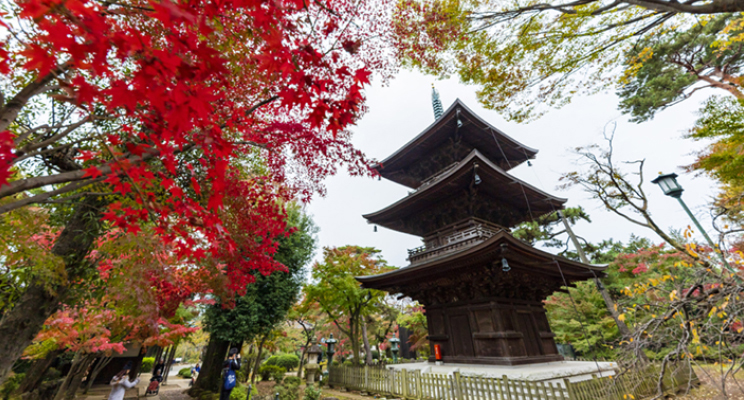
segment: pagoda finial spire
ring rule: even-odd
[[[435,119],[439,119],[443,114],[444,110],[440,99],[438,91],[435,88],[433,82],[432,84],[432,104],[434,112],[435,118]]]

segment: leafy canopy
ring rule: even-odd
[[[569,103],[575,95],[591,94],[622,84],[624,75],[622,65],[626,52],[637,49],[637,43],[687,30],[717,14],[737,11],[730,2],[721,1],[680,3],[675,1],[547,1],[519,0],[507,2],[492,0],[404,0],[399,3],[394,17],[396,40],[405,64],[439,76],[457,75],[463,82],[479,86],[478,99],[485,107],[499,111],[507,118],[521,122],[537,118],[552,108],[559,108]],[[729,27],[738,42],[738,22],[731,20]],[[705,15],[700,18],[692,17],[692,13]]]
[[[698,90],[706,88],[715,88],[727,91],[737,98],[744,99],[744,95],[741,91],[740,77],[744,56],[744,43],[737,41],[729,43],[744,33],[740,26],[744,20],[739,14],[722,14],[694,25],[687,30],[679,30],[665,35],[651,36],[633,46],[626,54],[625,85],[621,86],[618,93],[622,100],[620,106],[621,110],[632,115],[635,121],[644,121],[652,118],[655,113],[688,98]]]
[[[288,212],[287,219],[292,231],[290,235],[279,240],[279,248],[274,256],[275,260],[284,266],[287,270],[274,272],[269,275],[256,274],[255,283],[247,286],[245,295],[235,299],[234,307],[229,303],[216,304],[207,308],[205,315],[205,327],[211,335],[225,341],[239,342],[245,340],[252,340],[258,336],[264,335],[273,329],[275,325],[284,320],[291,307],[296,303],[302,285],[305,279],[305,267],[310,261],[315,250],[315,234],[317,229],[309,216],[305,215],[296,204],[287,208]]]

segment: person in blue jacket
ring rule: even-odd
[[[231,392],[237,384],[237,372],[240,368],[240,356],[237,348],[230,348],[228,359],[224,362],[222,367],[223,371],[222,387],[221,388],[220,400],[229,400]]]

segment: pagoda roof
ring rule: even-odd
[[[437,213],[437,207],[444,205],[446,201],[454,199],[456,205],[468,202],[468,191],[476,190],[476,200],[483,202],[480,210],[486,209],[491,214],[471,215],[465,217],[477,217],[504,227],[514,226],[524,221],[534,219],[541,215],[561,209],[566,199],[553,196],[509,174],[492,162],[478,150],[473,150],[464,159],[443,172],[422,184],[419,189],[384,209],[362,216],[370,222],[401,232],[422,236],[428,234],[430,228],[418,223],[407,223],[408,220],[420,221],[422,213]],[[474,186],[474,171],[477,164],[477,175],[481,178],[480,184]],[[446,210],[446,214],[453,214],[452,208]]]
[[[449,139],[453,138],[456,133],[468,148],[476,149],[503,169],[508,170],[517,166],[529,159],[534,159],[538,150],[526,146],[510,137],[481,118],[471,110],[458,98],[444,113],[444,114],[417,136],[407,143],[393,154],[373,167],[385,178],[412,188],[417,188],[425,178],[416,177],[407,171],[407,167],[414,165],[424,158],[431,155],[435,150],[447,144]],[[458,127],[458,119],[462,122],[462,126]]]
[[[601,277],[607,265],[591,265],[572,260],[537,249],[514,237],[505,230],[500,230],[491,237],[478,244],[459,251],[447,253],[427,261],[410,265],[400,269],[377,275],[355,277],[366,288],[384,290],[394,293],[405,293],[405,287],[450,276],[467,268],[482,266],[490,261],[506,258],[511,269],[532,274],[538,273],[542,276],[559,280],[562,286],[563,276],[569,284],[576,281],[592,278],[596,274]],[[501,269],[500,262],[497,268]]]

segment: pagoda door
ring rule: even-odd
[[[517,317],[520,330],[523,334],[524,345],[528,356],[539,356],[544,354],[542,347],[542,341],[538,327],[530,311],[522,310],[517,310]]]
[[[449,317],[449,321],[453,339],[451,342],[454,348],[455,356],[473,357],[474,353],[473,338],[468,315],[463,313],[464,314],[454,314]]]

